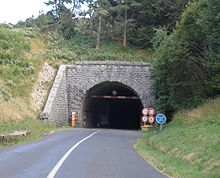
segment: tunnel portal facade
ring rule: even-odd
[[[108,62],[105,61],[101,62],[77,62],[73,65],[61,65],[59,69],[45,106],[43,111],[40,116],[41,119],[47,119],[53,122],[57,125],[61,125],[67,123],[71,117],[72,112],[76,112],[76,124],[80,127],[98,127],[107,128],[130,129],[138,129],[140,126],[141,111],[143,107],[149,107],[154,105],[154,100],[151,94],[151,88],[149,64],[140,62]]]

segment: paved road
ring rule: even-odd
[[[138,155],[133,149],[133,145],[139,136],[137,131],[105,130],[98,131],[94,129],[68,129],[70,130],[58,131],[49,135],[36,142],[15,146],[13,147],[0,149],[0,178],[52,178],[53,176],[57,178],[164,178],[167,177],[158,172]]]

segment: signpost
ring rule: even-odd
[[[163,114],[158,114],[156,117],[156,122],[160,125],[160,129],[162,132],[163,123],[164,125],[167,120],[166,116]]]
[[[144,108],[142,111],[142,113],[144,116],[148,115],[148,108]]]
[[[146,116],[142,116],[142,121],[144,124],[145,126],[148,120],[148,117]]]
[[[151,127],[153,127],[153,125],[155,121],[155,116],[154,118],[155,113],[155,109],[152,107],[148,107],[150,108],[143,108],[142,113],[143,117],[142,115],[141,120],[143,124],[141,127],[143,129],[147,129]]]
[[[153,124],[155,120],[153,115],[150,115],[148,119],[148,122],[151,124]]]
[[[149,112],[148,110],[150,116],[151,114],[152,116],[155,115],[155,109],[153,108],[149,108]]]

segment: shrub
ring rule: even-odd
[[[26,84],[26,79],[29,75],[34,73],[34,68],[32,62],[26,59],[25,57],[25,53],[30,51],[30,46],[25,36],[26,32],[21,30],[15,29],[9,29],[1,27],[0,28],[0,67],[1,79],[4,81],[5,89],[1,91],[1,95],[2,95],[4,99],[8,100],[10,95],[17,96],[25,95],[25,90],[29,87],[25,86]]]
[[[220,41],[220,21],[219,14],[220,4],[218,0],[211,1],[205,0],[197,0],[193,3],[189,4],[186,10],[183,14],[180,22],[173,33],[162,41],[157,51],[157,59],[154,64],[153,79],[153,88],[156,100],[156,104],[159,110],[166,113],[170,113],[171,111],[194,106],[201,102],[207,98],[218,94],[217,89],[213,89],[220,87],[219,83],[216,82],[220,80],[219,60],[220,53],[219,49]]]

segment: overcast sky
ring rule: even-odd
[[[39,15],[39,11],[43,10],[45,13],[48,9],[44,3],[44,2],[48,0],[0,0],[0,23],[5,23],[3,22],[16,24],[19,20],[23,20],[23,21],[29,17],[31,17],[33,14],[35,18],[36,17]]]

